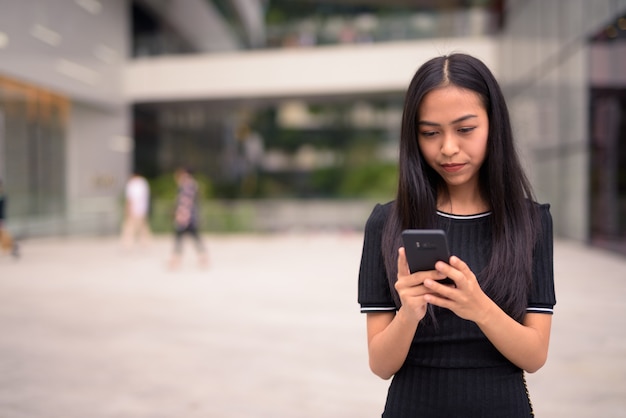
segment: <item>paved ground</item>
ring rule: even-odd
[[[147,250],[122,253],[116,239],[42,239],[23,242],[23,258],[17,262],[0,255],[0,418],[126,418],[193,417],[244,418],[321,417],[379,417],[388,383],[368,372],[364,323],[356,302],[356,281],[362,236],[358,233],[260,236],[206,236],[213,264],[206,271],[197,267],[190,246],[180,271],[167,271],[165,263],[171,243],[169,237],[158,237]],[[555,248],[558,302],[549,361],[544,368],[527,379],[538,417],[626,417],[626,259],[569,242],[558,241]]]

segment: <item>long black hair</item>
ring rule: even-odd
[[[418,109],[425,95],[434,89],[451,85],[475,92],[481,99],[489,119],[489,128],[486,157],[479,171],[479,189],[492,211],[492,248],[490,261],[482,272],[473,272],[480,275],[481,286],[501,308],[518,321],[522,319],[526,309],[528,293],[532,279],[532,259],[539,221],[531,186],[523,170],[515,147],[508,110],[501,90],[494,76],[483,62],[471,56],[462,53],[434,58],[423,64],[417,71],[409,85],[405,98],[402,122],[399,155],[399,177],[397,194],[383,232],[382,245],[386,269],[392,291],[399,307],[399,298],[393,286],[397,278],[397,249],[401,246],[400,231],[409,228],[436,228],[437,193],[445,193],[447,189],[444,180],[425,162],[418,145]]]

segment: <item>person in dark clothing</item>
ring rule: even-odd
[[[366,314],[369,361],[372,372],[384,379],[392,378],[382,416],[386,418],[411,417],[515,418],[534,416],[524,374],[539,370],[547,359],[553,308],[556,303],[554,286],[552,220],[548,205],[535,203],[532,190],[516,153],[507,107],[497,81],[483,62],[469,55],[454,54],[430,59],[419,68],[410,83],[405,100],[400,142],[398,187],[395,201],[374,207],[366,224],[359,275],[358,298],[362,312]],[[436,262],[435,270],[410,273],[401,239],[403,229],[443,229],[447,234],[452,256],[449,260]],[[453,280],[452,286],[437,281],[446,277]]]
[[[198,205],[199,193],[198,185],[191,172],[187,169],[182,168],[175,171],[175,178],[178,188],[174,211],[174,225],[175,239],[173,253],[170,262],[170,268],[176,268],[180,265],[182,253],[182,239],[185,234],[189,235],[193,238],[198,256],[198,260],[201,267],[206,267],[208,263],[207,252],[202,239],[198,230],[199,210]]]
[[[19,258],[19,247],[17,242],[11,235],[5,226],[5,208],[7,199],[3,186],[1,178],[0,180],[0,250],[3,252],[10,252],[15,258]]]

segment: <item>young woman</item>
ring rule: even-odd
[[[523,372],[534,372],[543,366],[547,357],[553,308],[555,304],[552,249],[552,223],[549,206],[534,203],[532,191],[516,153],[507,107],[497,82],[489,69],[479,60],[463,53],[431,59],[419,68],[409,86],[405,101],[401,133],[397,198],[393,202],[376,206],[367,221],[359,277],[359,301],[362,312],[367,314],[367,332],[370,369],[384,380],[393,377],[382,417],[481,417],[532,417],[533,413]],[[446,231],[452,256],[448,262],[438,261],[434,270],[410,273],[401,241],[402,229],[440,228]],[[445,285],[436,281],[447,276],[455,285]]]

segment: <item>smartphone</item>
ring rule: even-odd
[[[402,232],[402,239],[404,244],[405,252],[410,272],[434,270],[436,262],[441,260],[448,263],[450,256],[447,241],[447,237],[444,230],[436,229],[407,229]],[[455,284],[451,279],[447,278],[437,281],[443,284]]]

